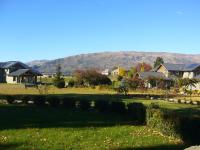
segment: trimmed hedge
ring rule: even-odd
[[[82,110],[89,110],[91,107],[91,101],[87,100],[83,100],[85,99],[77,101],[79,102],[79,108]]]
[[[111,102],[110,107],[111,112],[121,113],[125,113],[126,111],[126,107],[124,102],[117,102],[113,101],[115,102]]]
[[[128,114],[132,117],[134,121],[136,121],[140,124],[145,124],[146,122],[146,107],[141,103],[129,103],[127,106],[128,110]]]
[[[76,102],[74,98],[72,97],[62,97],[61,100],[63,107],[69,109],[75,109],[76,107]]]
[[[165,135],[181,138],[185,143],[194,144],[200,144],[200,118],[198,117],[194,117],[184,116],[174,111],[170,110],[162,109],[148,108],[147,111],[147,124],[149,127],[158,129],[159,131]]]
[[[34,95],[36,96],[32,96],[31,100],[33,101],[36,106],[44,106],[46,101],[46,96],[42,95]]]
[[[60,98],[57,96],[48,96],[47,95],[46,100],[49,104],[50,106],[54,107],[58,107],[60,103]]]
[[[16,99],[14,96],[8,95],[6,96],[5,97],[5,98],[7,102],[7,103],[11,104],[14,103],[14,102]]]
[[[96,109],[100,112],[108,112],[110,107],[110,102],[107,100],[98,100],[96,101],[95,102],[95,109]]]

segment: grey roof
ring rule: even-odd
[[[29,66],[21,62],[17,61],[10,61],[6,62],[0,62],[0,68],[5,68],[3,69],[7,68],[11,68],[13,65],[17,64],[20,64],[22,66],[26,69],[31,68]]]
[[[164,63],[163,65],[167,70],[172,71],[192,71],[196,69],[198,67],[200,67],[200,64],[194,63],[196,64],[176,64]]]
[[[142,77],[143,79],[146,78],[151,77],[162,78],[166,78],[164,74],[160,72],[154,72],[151,71],[147,72],[142,72],[138,73],[141,79]]]
[[[39,76],[43,75],[42,74],[35,70],[31,69],[18,69],[18,70],[10,73],[9,76],[19,76],[24,74],[28,72],[29,72],[35,75]]]
[[[200,74],[194,77],[197,79],[200,79]]]

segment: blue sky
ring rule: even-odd
[[[200,54],[200,0],[0,0],[0,61],[14,60],[29,61],[37,59],[53,59],[83,53],[87,53],[105,51],[129,51],[133,50],[142,51],[159,51]]]

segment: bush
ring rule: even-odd
[[[46,97],[43,95],[34,95],[36,96],[32,96],[32,100],[36,106],[44,106],[45,105]]]
[[[83,100],[85,99],[79,101],[79,108],[82,110],[89,110],[91,107],[91,101],[87,100]]]
[[[31,100],[32,95],[20,95],[19,98],[20,96],[19,100],[20,98],[23,102],[23,103],[27,104],[29,100]]]
[[[72,79],[70,79],[68,83],[68,87],[74,87],[75,83],[76,82]]]
[[[48,96],[47,95],[46,100],[49,104],[50,106],[55,107],[59,106],[60,102],[60,98],[57,96]]]
[[[195,145],[196,144],[200,144],[200,118],[198,117],[188,116],[184,116],[176,112],[171,110],[157,109],[148,108],[147,111],[147,125],[150,127],[158,129],[161,132],[166,135],[175,137],[180,138],[186,143]]]
[[[62,99],[62,103],[64,107],[68,109],[72,109],[76,108],[76,102],[74,98],[72,97],[63,97]]]
[[[112,112],[123,113],[125,113],[126,109],[125,107],[125,103],[123,102],[111,102],[110,109]]]
[[[141,103],[131,103],[127,105],[129,115],[135,120],[133,121],[136,121],[140,124],[145,124],[146,122],[146,107]]]
[[[107,112],[109,109],[109,105],[110,107],[109,102],[110,101],[104,100],[99,100],[95,101],[95,109],[96,109],[100,112]]]
[[[54,79],[54,86],[56,86],[58,88],[64,88],[65,86],[65,82],[64,78],[59,78],[61,79]]]
[[[12,104],[16,99],[17,98],[13,95],[9,95],[5,96],[5,98],[9,104]]]
[[[154,103],[156,102],[152,103],[147,107],[150,109],[159,109],[161,107],[157,104],[159,103]]]

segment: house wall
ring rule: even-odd
[[[159,69],[158,68],[157,72],[161,72],[162,73],[167,77],[169,77],[169,72],[162,64]]]
[[[11,76],[6,76],[6,82],[10,84],[16,84],[17,83],[17,79],[16,81],[12,80],[15,78]]]
[[[184,72],[183,74],[183,78],[190,78],[190,79],[195,77],[194,74],[194,72]]]

